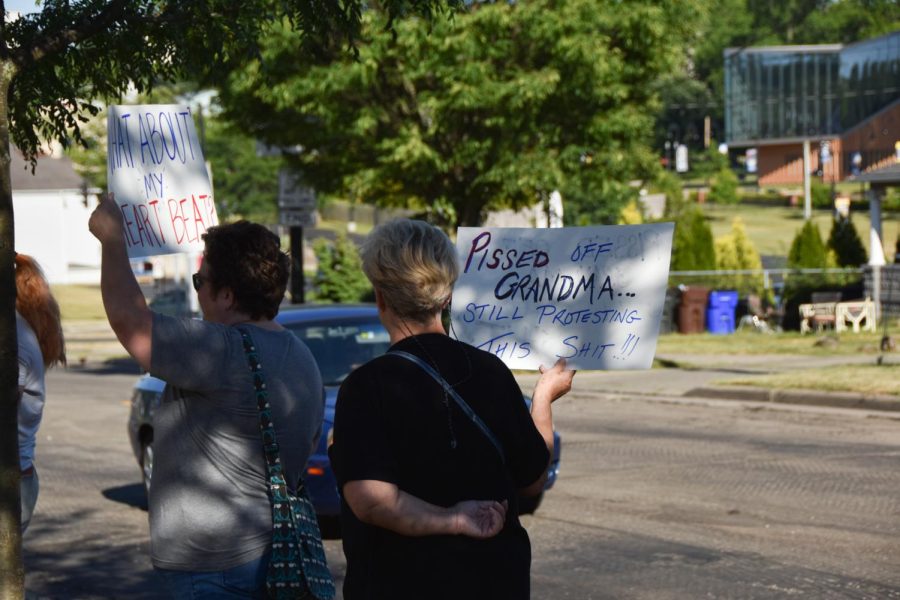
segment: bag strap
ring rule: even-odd
[[[440,384],[446,394],[454,400],[458,406],[489,440],[497,450],[503,463],[505,464],[505,454],[499,441],[484,422],[446,380],[430,365],[419,357],[407,352],[398,350],[392,350],[387,353],[407,359],[416,364]]]
[[[283,470],[279,455],[279,448],[272,419],[265,379],[256,347],[249,332],[242,328],[237,328],[241,336],[244,349],[252,375],[259,416],[259,426],[262,438],[271,495],[276,498],[287,498],[287,484],[283,474]],[[303,481],[301,477],[298,482],[298,490],[303,487]]]

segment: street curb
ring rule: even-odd
[[[856,393],[828,392],[798,389],[796,390],[760,388],[751,386],[706,386],[692,389],[682,395],[686,397],[696,397],[732,400],[820,406],[900,412],[900,398],[886,395],[869,395]]]

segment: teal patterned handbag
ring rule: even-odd
[[[335,588],[328,566],[314,509],[301,477],[296,494],[290,494],[284,477],[268,399],[268,394],[257,351],[249,332],[239,328],[249,365],[252,372],[259,413],[259,423],[266,460],[273,521],[272,549],[268,568],[266,584],[269,597],[278,600],[332,600],[335,595]]]

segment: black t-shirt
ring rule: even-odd
[[[501,441],[506,457],[505,467],[493,444],[449,398],[446,404],[441,387],[420,367],[402,357],[383,355],[355,370],[341,386],[336,405],[334,440],[329,453],[340,488],[348,481],[370,479],[393,483],[404,491],[435,505],[450,506],[461,500],[509,500],[509,509],[503,530],[495,537],[484,541],[462,536],[406,537],[360,522],[342,501],[341,523],[347,569],[343,596],[348,600],[391,598],[515,599],[529,598],[530,542],[517,517],[516,489],[536,481],[547,467],[549,455],[544,441],[534,425],[517,384],[508,368],[495,356],[437,333],[406,338],[390,348],[415,354],[436,368]]]

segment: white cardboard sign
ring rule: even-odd
[[[671,222],[644,225],[583,227],[554,229],[508,228],[460,228],[456,239],[461,273],[454,288],[451,313],[453,331],[460,340],[499,356],[510,368],[536,370],[539,365],[552,366],[560,356],[566,358],[569,367],[584,370],[649,369],[654,356],[666,290],[674,226]]]
[[[108,186],[123,214],[126,244],[130,258],[182,252],[199,252],[203,250],[201,235],[218,222],[210,181],[194,123],[189,108],[181,105],[115,105],[108,109]]]

